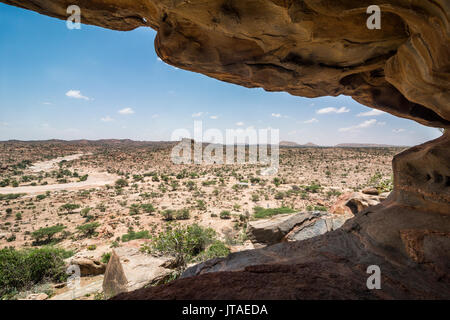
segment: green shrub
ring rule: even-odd
[[[141,212],[139,212],[140,206],[137,204],[132,204],[129,209],[129,215],[137,215]]]
[[[128,186],[128,181],[125,179],[121,178],[117,180],[116,179],[115,186],[118,188],[122,188]]]
[[[12,194],[0,194],[0,201],[5,200],[13,200],[23,196],[27,194],[24,193],[16,193]]]
[[[148,214],[155,212],[156,210],[152,204],[141,204],[141,207],[145,213],[150,213]]]
[[[277,192],[274,197],[275,199],[280,200],[284,198],[285,194],[282,192]]]
[[[176,212],[176,211],[171,209],[167,209],[162,212],[161,213],[162,217],[163,215],[164,220],[169,221],[175,220],[174,219]]]
[[[104,262],[102,263],[107,264],[109,261],[111,257],[111,252],[107,252],[109,253],[103,253],[101,257],[101,262]]]
[[[33,242],[34,245],[39,245],[51,243],[53,240],[54,235],[62,231],[66,228],[64,225],[59,224],[49,227],[45,227],[35,231],[31,234],[32,238],[36,241]]]
[[[134,230],[129,230],[127,234],[122,235],[122,242],[127,242],[132,240],[141,239],[149,239],[150,237],[149,231],[145,230],[137,232],[133,231]]]
[[[304,187],[305,191],[312,193],[316,193],[320,191],[321,187],[320,184],[319,184],[315,182],[314,181],[311,185],[307,186]]]
[[[225,257],[229,255],[230,251],[230,250],[222,241],[216,240],[204,251],[204,252],[197,256],[198,257],[194,260],[200,261],[204,261],[219,257]]]
[[[148,245],[144,245],[142,250],[152,253],[160,253],[174,256],[176,265],[179,270],[184,270],[187,264],[192,261],[205,260],[213,257],[226,255],[230,252],[225,249],[223,244],[219,244],[220,241],[216,239],[216,232],[210,228],[205,228],[195,224],[187,226],[181,226],[176,224],[167,226],[165,231],[160,233],[157,237],[152,237],[152,242]]]
[[[46,197],[46,195],[42,194],[39,195],[38,196],[37,194],[36,199],[40,201],[41,200],[45,199]]]
[[[220,218],[223,219],[230,219],[231,215],[230,211],[223,210],[225,211],[221,211],[220,214]]]
[[[51,247],[17,250],[13,248],[5,248],[0,250],[0,298],[5,299],[11,298],[20,291],[28,290],[34,285],[46,281],[64,282],[67,278],[64,260],[73,255],[73,252]]]
[[[63,205],[58,209],[61,211],[66,211],[68,215],[69,214],[72,213],[74,210],[80,208],[80,206],[79,204],[67,203]]]
[[[269,208],[265,209],[261,207],[255,207],[254,210],[254,217],[259,219],[264,218],[269,218],[274,215],[289,213],[293,213],[296,211],[292,209],[287,207],[273,208]]]
[[[179,220],[186,220],[190,218],[190,216],[189,209],[185,208],[176,211],[176,219]]]
[[[84,237],[90,237],[96,234],[95,229],[101,225],[97,222],[93,222],[91,223],[90,223],[78,226],[77,229],[78,230],[81,232]]]

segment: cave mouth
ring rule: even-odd
[[[375,32],[368,31],[364,24],[367,17],[360,3],[319,1],[291,2],[282,4],[278,1],[247,2],[227,1],[168,3],[164,1],[152,1],[145,4],[111,0],[110,6],[96,0],[85,4],[83,16],[86,23],[117,30],[130,30],[146,24],[159,31],[154,42],[159,58],[174,66],[249,88],[259,87],[269,91],[284,91],[300,97],[322,97],[346,95],[371,108],[371,117],[380,110],[430,126],[449,128],[448,46],[442,39],[448,39],[448,19],[443,1],[417,3],[413,7],[401,0],[395,0],[380,8],[386,12],[385,28]],[[450,230],[448,220],[450,193],[447,187],[450,174],[449,135],[448,129],[441,137],[405,150],[395,155],[393,161],[393,191],[385,202],[365,210],[338,229],[310,240],[287,243],[237,254],[191,267],[186,278],[176,280],[168,286],[159,286],[121,294],[115,299],[231,299],[336,298],[359,299],[448,299],[449,239]],[[50,5],[44,1],[4,0],[3,2],[66,20],[65,1],[56,1]],[[384,291],[368,291],[360,279],[366,279],[367,265],[378,265],[386,278]],[[96,114],[102,125],[121,122],[143,110],[127,104],[116,109],[116,114]],[[76,103],[99,101],[85,90],[71,86],[63,90],[64,98]],[[359,123],[349,123],[338,132],[347,133],[364,129],[379,123],[377,119],[370,118]],[[316,117],[302,119],[314,123],[323,108],[337,116],[348,112],[346,106],[318,108]],[[76,119],[82,112],[72,112],[66,107],[66,116],[74,123],[93,120]],[[90,66],[113,79],[116,75],[106,68],[99,68],[94,59]],[[66,71],[45,68],[49,76],[59,80]],[[212,292],[206,289],[219,280],[225,290]],[[84,73],[72,70],[72,77],[89,81]],[[284,114],[278,110],[270,112],[270,117],[282,119]],[[142,47],[135,43],[130,47],[141,54]],[[143,74],[133,73],[123,79],[135,79]],[[336,68],[336,61],[347,64],[349,68]],[[124,96],[124,88],[118,88],[113,94]],[[136,86],[131,92],[134,98],[140,94]],[[163,77],[154,80],[153,85],[164,83]],[[303,288],[294,287],[292,283],[306,284]],[[200,111],[195,111],[188,119],[196,118]],[[246,122],[240,120],[233,124],[240,127]],[[319,272],[320,277],[311,277],[312,271]],[[170,114],[179,114],[179,109],[173,108]],[[52,130],[47,122],[42,127]],[[16,51],[16,59],[24,58]],[[242,286],[251,283],[251,290]],[[118,98],[113,104],[123,104]],[[66,129],[76,129],[60,123]],[[45,106],[53,104],[45,100]]]

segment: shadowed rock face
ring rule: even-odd
[[[184,277],[167,285],[143,289],[118,295],[115,299],[310,299],[314,298],[381,299],[407,298],[450,299],[450,131],[450,1],[446,0],[335,0],[211,0],[207,1],[193,0],[0,0],[4,2],[62,19],[67,19],[66,7],[77,3],[81,9],[83,23],[124,31],[143,26],[152,27],[158,31],[155,43],[157,54],[166,62],[181,68],[247,87],[261,87],[269,91],[285,91],[295,95],[308,97],[348,95],[363,104],[429,126],[448,128],[441,138],[407,150],[394,158],[394,191],[386,201],[359,214],[340,229],[325,235],[294,243],[283,243],[261,249],[236,253],[224,259],[216,259],[189,269]],[[369,265],[380,265],[382,290],[367,290],[366,283],[368,275],[365,271]],[[381,13],[381,30],[369,30],[366,26],[368,5],[380,5]]]
[[[177,67],[201,73],[222,80],[248,87],[261,87],[269,91],[285,91],[295,95],[307,97],[349,95],[362,104],[431,126],[450,127],[450,29],[449,22],[450,2],[446,0],[425,1],[421,0],[342,0],[338,1],[320,0],[208,0],[77,0],[0,0],[6,3],[29,9],[61,19],[67,19],[66,7],[75,3],[80,6],[82,23],[120,30],[130,30],[142,26],[152,27],[158,31],[155,43],[157,53],[165,61]],[[369,5],[378,5],[381,9],[381,30],[369,30],[365,23],[369,16],[366,12]]]

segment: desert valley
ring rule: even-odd
[[[222,256],[228,253],[259,247],[279,241],[289,241],[288,237],[272,240],[258,230],[258,223],[269,221],[276,227],[277,219],[308,213],[313,216],[333,218],[338,227],[360,210],[385,198],[392,189],[391,157],[404,149],[399,147],[342,147],[282,146],[280,150],[280,167],[277,174],[263,175],[264,166],[260,164],[209,165],[173,164],[169,156],[175,142],[137,142],[129,140],[69,141],[54,140],[38,142],[9,141],[0,143],[1,155],[0,199],[2,204],[0,246],[20,249],[56,246],[70,252],[68,260],[86,266],[82,270],[83,282],[100,284],[112,250],[122,247],[130,247],[141,250],[169,227],[196,225],[215,231],[215,238],[222,243],[216,255]],[[44,290],[48,297],[69,290],[62,284],[47,283]],[[24,286],[26,293],[15,292],[16,297],[23,298],[43,291],[41,284],[37,287]],[[97,286],[81,298],[102,297],[102,288]],[[324,229],[300,236],[306,238],[328,231]],[[189,262],[197,262],[214,257],[215,253]]]

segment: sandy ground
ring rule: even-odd
[[[58,163],[65,160],[66,161],[72,161],[80,158],[84,155],[89,155],[92,153],[80,153],[76,154],[63,157],[60,157],[46,161],[38,162],[34,164],[30,167],[31,172],[49,171],[54,168],[55,168]]]
[[[69,191],[87,189],[103,186],[109,184],[113,184],[118,178],[118,176],[103,172],[91,171],[87,171],[88,177],[87,181],[77,182],[73,182],[61,184],[56,184],[33,186],[6,187],[0,188],[0,194],[22,193],[31,194],[35,194],[44,193],[48,191],[59,191],[64,190]],[[63,157],[61,157],[46,161],[38,162],[29,168],[33,172],[50,171],[58,166],[56,165],[63,160],[70,161],[76,160],[85,155],[90,155],[90,153],[81,153]]]
[[[44,193],[47,191],[58,191],[62,190],[71,191],[75,190],[88,189],[105,185],[109,184],[113,185],[118,176],[106,173],[92,172],[89,176],[87,180],[82,182],[76,182],[61,184],[56,184],[39,186],[35,186],[9,187],[0,188],[0,194],[22,193],[31,194],[35,194]]]

